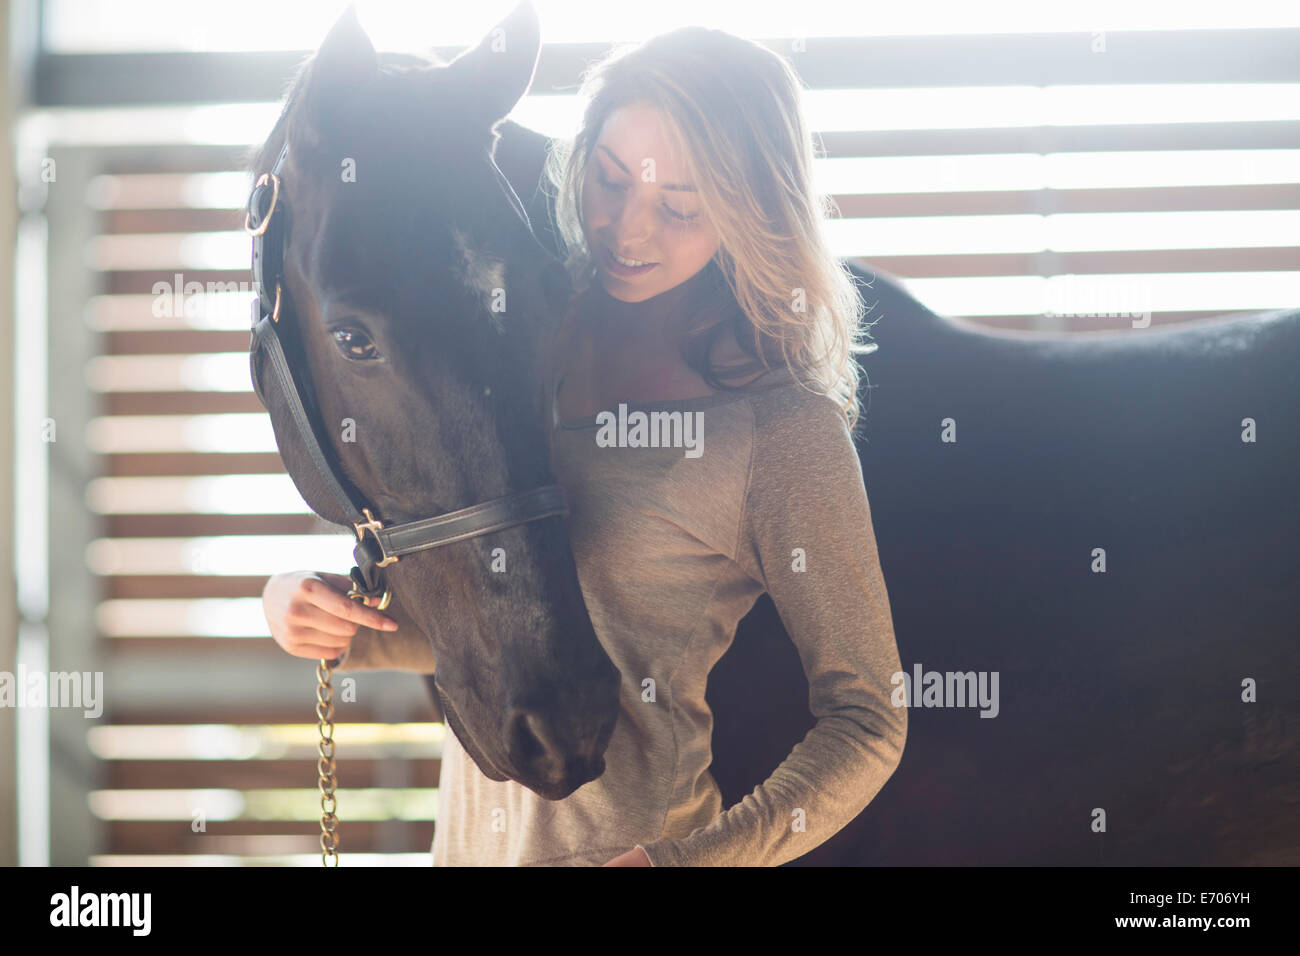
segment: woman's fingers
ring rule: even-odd
[[[296,647],[289,652],[294,656],[313,659],[321,659],[330,660],[339,657],[346,648],[340,649],[314,645],[304,645]]]
[[[313,580],[309,578],[302,583],[302,588],[310,602],[322,610],[336,617],[360,626],[366,626],[378,630],[395,630],[398,626],[393,619],[376,610],[348,597],[346,593],[327,580]],[[355,628],[347,633],[355,633]],[[336,579],[344,577],[337,574]]]
[[[342,643],[347,644],[355,634],[359,625],[353,621],[342,618],[331,612],[305,600],[291,605],[286,621],[290,625],[295,641],[301,643],[304,637],[319,637],[322,644]]]

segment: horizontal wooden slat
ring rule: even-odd
[[[103,284],[102,292],[109,294],[131,294],[152,295],[154,283],[161,281],[171,281],[172,277],[166,270],[149,269],[145,270],[115,270],[100,272]],[[208,283],[250,283],[250,276],[248,268],[224,270],[208,270],[188,269],[183,272],[186,282],[200,282],[206,288]]]
[[[267,725],[300,725],[315,727],[315,661],[297,658],[294,666],[302,679],[283,684],[277,697],[262,701],[173,708],[147,706],[129,697],[113,703],[110,723],[115,726],[150,725],[227,725],[234,726]],[[399,699],[400,707],[394,708],[392,700],[370,701],[362,694],[355,703],[336,701],[336,724],[363,724],[400,722],[438,724],[438,720],[421,675],[398,672],[366,672],[353,673],[335,672],[336,691],[339,677],[353,676],[363,678],[379,675],[386,679],[389,686],[403,685],[413,687],[415,694]]]
[[[1295,269],[1296,247],[1274,248],[1237,248],[1190,250],[1140,250],[1111,252],[1103,251],[1058,254],[1062,259],[1061,272],[1085,273],[1122,271],[1127,274],[1148,271],[1207,271],[1204,265],[1179,265],[1180,259],[1192,264],[1197,259],[1193,254],[1223,262],[1235,260],[1241,264],[1234,268],[1251,271],[1274,269]],[[914,256],[877,256],[871,260],[890,273],[906,277],[927,277],[993,275],[1037,275],[1040,270],[1034,259],[1039,253]],[[1121,256],[1124,265],[1117,267],[1088,266],[1089,257],[1108,257],[1112,261]],[[112,273],[114,277],[154,275],[150,273]],[[1232,271],[1221,264],[1209,271]],[[1068,257],[1070,264],[1063,264]]]
[[[250,340],[250,332],[245,330],[229,331],[222,330],[176,329],[175,330],[125,331],[103,333],[102,339],[104,354],[121,355],[186,355],[227,352],[247,352]]]
[[[274,789],[299,787],[313,784],[316,778],[316,760],[279,759],[275,760],[107,760],[101,787],[105,789],[209,789]],[[391,787],[393,775],[392,760],[348,758],[345,740],[336,751],[341,768],[346,759],[346,786],[354,788]],[[437,788],[441,762],[436,759],[400,759],[401,786],[420,788]]]
[[[1269,185],[1087,189],[909,193],[866,195],[842,195],[834,197],[841,218],[879,217],[982,215],[1231,210],[1300,208],[1300,184]]]
[[[101,212],[102,234],[108,235],[141,233],[145,234],[175,232],[212,232],[241,230],[246,212],[242,209],[202,208],[181,208],[134,209],[112,209]]]
[[[258,847],[278,852],[319,852],[320,822],[270,821],[207,821],[205,833],[192,833],[190,820],[175,821],[110,821],[106,823],[107,853],[228,853],[238,849],[248,853],[258,852]],[[346,814],[345,790],[339,789],[340,856],[343,861],[347,853],[429,851],[435,825],[432,821],[349,821]],[[296,843],[283,838],[291,836],[301,837]],[[258,836],[276,839],[256,840]]]
[[[1249,184],[1235,185],[1122,188],[991,190],[873,194],[869,192],[832,195],[842,218],[890,216],[983,215],[1067,212],[1200,211],[1204,210],[1285,209],[1300,208],[1300,184]],[[148,353],[186,350],[174,344],[209,334],[216,341],[236,334],[194,331],[172,333],[133,332],[121,333],[123,346],[113,351]],[[169,227],[178,233],[203,232],[213,228],[196,210],[176,215]],[[194,350],[231,350],[229,345],[216,346],[200,342]],[[161,336],[156,344],[148,339],[154,335]]]
[[[207,659],[226,660],[254,665],[258,662],[254,657],[260,655],[262,660],[278,658],[285,653],[267,637],[263,639],[253,638],[178,637],[137,637],[108,640],[107,661],[130,661],[133,657],[144,657],[168,654],[200,655]],[[255,593],[238,596],[260,597],[261,587]]]
[[[267,636],[229,639],[229,651],[214,651],[177,640],[168,648],[155,638],[153,654],[122,649],[130,640],[105,640],[95,666],[104,672],[105,709],[112,722],[150,722],[154,715],[171,715],[170,723],[232,723],[265,722],[262,712],[293,722],[314,721],[316,659],[290,656]],[[356,702],[340,702],[339,720],[435,721],[439,715],[420,674],[400,671],[362,671],[336,674],[335,687],[345,677],[354,678],[358,691]]]
[[[266,410],[252,388],[250,379],[248,391],[222,392],[192,391],[110,392],[100,395],[100,412],[107,415],[142,415],[159,414],[161,409],[165,409],[167,414],[215,414],[246,413],[263,414]],[[228,459],[239,456],[227,455]]]
[[[170,655],[184,655],[222,663],[255,665],[270,660],[280,663],[287,659],[284,651],[271,641],[269,634],[265,637],[216,637],[183,635],[106,638],[108,645],[107,660],[131,661],[133,655],[141,657],[163,653]],[[237,595],[243,597],[260,597],[260,587],[255,594]]]
[[[136,599],[157,598],[260,597],[267,581],[267,576],[236,576],[194,575],[152,576],[110,575],[101,578],[102,596],[107,599],[121,598]],[[153,640],[151,637],[131,640]],[[191,640],[212,640],[196,638]]]
[[[287,515],[122,514],[103,516],[103,532],[106,537],[154,537],[250,534],[339,534],[346,530],[328,524],[313,514]],[[219,579],[209,577],[209,582],[215,586]]]
[[[1292,271],[1300,268],[1300,249],[1292,247],[1229,249],[1102,251],[1051,253],[1055,274],[1095,275],[1179,272]],[[995,276],[1031,276],[1040,274],[1043,253],[982,254],[933,256],[877,256],[869,260],[853,257],[853,261],[869,271],[879,270],[901,278],[929,278]]]
[[[119,143],[96,146],[96,152],[103,173],[110,175],[150,173],[167,174],[186,173],[223,172],[243,168],[243,162],[248,150],[247,145],[199,143]]]
[[[816,134],[827,156],[896,156],[1034,152],[1041,153],[1110,150],[1175,150],[1295,148],[1300,145],[1300,120],[1263,121],[1032,127],[968,129],[827,131]],[[190,144],[122,144],[97,147],[105,172],[128,174],[155,171],[162,173],[242,170],[243,147]]]
[[[1300,270],[1300,247],[1258,247],[1252,248],[1218,249],[1098,251],[1055,253],[1059,274],[1127,274],[1177,272],[1286,271]]]
[[[1127,31],[1111,33],[1105,54],[1094,53],[1088,34],[1070,33],[925,36],[806,37],[806,52],[792,53],[791,38],[770,38],[764,42],[786,55],[809,87],[1004,85],[1060,83],[1142,83],[1157,75],[1166,82],[1295,82],[1300,73],[1295,54],[1299,30],[1237,30]],[[209,102],[223,97],[235,102],[273,101],[282,97],[285,78],[291,76],[305,54],[280,52],[149,52],[122,54],[42,54],[37,58],[34,97],[38,106]],[[543,46],[531,88],[534,93],[569,93],[586,66],[609,51],[608,43],[574,43]],[[444,47],[437,50],[448,60],[463,50]]]
[[[963,324],[1005,331],[1039,332],[1042,328],[1040,318],[1036,316],[1012,315],[1008,316],[984,316],[953,319]],[[1134,334],[1142,334],[1150,329],[1132,330],[1131,319],[1115,317],[1094,317],[1072,316],[1067,319],[1065,324],[1070,332],[1098,332],[1125,331]],[[1210,320],[1223,321],[1255,314],[1254,312],[1212,313],[1202,312],[1169,311],[1171,312],[1151,312],[1150,327],[1165,326],[1173,327],[1188,322]],[[1058,320],[1051,319],[1052,324]]]
[[[278,452],[253,453],[157,453],[117,454],[102,456],[101,475],[122,477],[171,475],[176,476],[240,474],[285,474],[283,462]],[[167,414],[225,411],[237,411],[231,408],[211,409],[177,409],[169,405],[153,407],[132,412],[118,411],[119,414],[161,414],[165,408]],[[260,409],[239,409],[239,411],[259,411]]]
[[[1062,152],[1296,148],[1300,143],[1300,119],[1233,123],[1126,124],[1083,126],[1045,126],[928,130],[880,130],[836,131],[817,134],[827,157],[945,155],[1013,153],[1058,153]]]

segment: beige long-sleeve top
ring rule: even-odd
[[[784,369],[768,372],[743,393],[721,392],[708,397],[627,406],[627,411],[689,412],[703,429],[699,455],[680,447],[604,447],[612,432],[594,417],[554,424],[553,466],[570,502],[569,527],[580,583],[598,637],[623,676],[620,716],[605,756],[606,772],[561,801],[547,801],[514,781],[493,782],[482,774],[449,731],[444,742],[433,858],[434,865],[600,865],[634,847],[642,847],[653,865],[778,865],[814,849],[858,815],[877,794],[900,761],[906,735],[907,709],[891,704],[891,679],[901,668],[859,460],[843,414],[831,400],[800,387]],[[729,809],[710,773],[712,717],[704,697],[708,673],[730,645],[739,622],[763,591],[769,592],[803,663],[816,724],[765,782]],[[429,647],[381,648],[388,635],[365,630],[340,668],[394,667],[433,672]]]

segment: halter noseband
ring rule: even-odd
[[[392,592],[386,587],[381,569],[397,561],[403,555],[448,545],[542,518],[569,513],[562,487],[550,484],[431,517],[385,527],[345,475],[333,467],[304,401],[314,397],[310,387],[302,389],[288,361],[277,329],[293,319],[284,284],[284,254],[290,213],[280,191],[280,177],[289,149],[287,140],[270,173],[261,175],[249,196],[245,230],[252,238],[252,280],[256,297],[253,306],[250,346],[250,370],[254,389],[264,407],[270,408],[258,375],[258,354],[261,350],[270,362],[273,386],[279,389],[292,416],[294,426],[325,485],[344,513],[360,519],[350,522],[358,538],[353,554],[357,565],[350,570],[353,585],[348,596],[356,600],[379,597],[378,610],[388,607]]]

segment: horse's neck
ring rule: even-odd
[[[580,316],[581,294],[571,297],[566,307],[562,312],[553,315],[545,336],[545,347],[540,350],[541,355],[540,372],[543,380],[553,382],[555,376],[565,355],[570,353],[577,339],[580,326]]]

